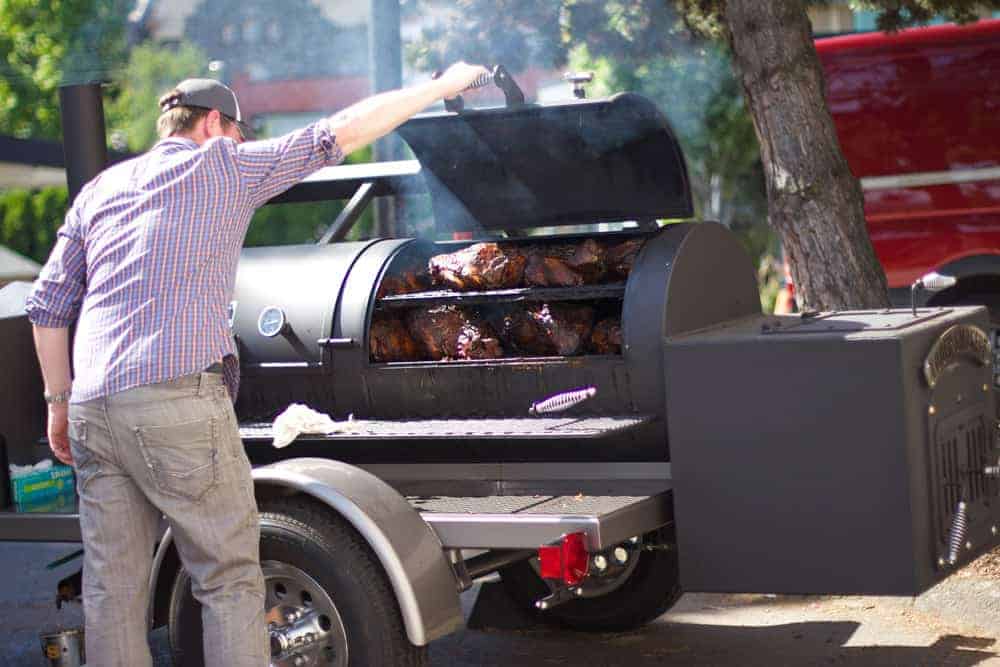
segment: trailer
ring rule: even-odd
[[[770,316],[761,312],[753,264],[729,230],[710,222],[656,222],[692,218],[684,156],[663,114],[644,98],[631,94],[552,105],[525,104],[504,72],[505,107],[425,113],[398,129],[414,160],[323,169],[272,203],[343,199],[347,205],[316,245],[244,249],[230,314],[242,375],[235,413],[256,484],[272,665],[423,665],[428,643],[462,626],[459,593],[496,571],[513,603],[540,621],[579,631],[616,631],[642,626],[666,611],[684,591],[917,595],[998,543],[1000,475],[987,314],[980,306]],[[23,302],[26,285],[0,291],[1,433],[9,462],[36,460],[45,407]],[[165,526],[150,575],[150,627],[167,626],[177,665],[202,665],[200,612]],[[373,197],[391,195],[425,203],[430,228],[422,237],[344,240]],[[0,540],[79,541],[76,513],[30,512],[0,511]],[[337,433],[303,434],[285,450],[271,447],[274,417],[293,401],[351,422]],[[521,270],[502,285],[465,266],[440,271],[431,285],[407,272],[489,252]],[[579,258],[583,248],[604,257],[597,270]],[[773,419],[775,400],[795,408]]]

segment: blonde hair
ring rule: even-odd
[[[199,121],[208,114],[210,110],[205,108],[179,105],[176,104],[182,95],[181,91],[174,89],[159,98],[160,109],[165,109],[157,121],[157,133],[161,139],[181,133],[186,133],[192,130]],[[222,113],[221,120],[224,128],[228,128],[233,123]]]

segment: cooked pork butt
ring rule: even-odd
[[[519,352],[531,355],[552,356],[569,356],[581,353],[593,327],[594,311],[591,306],[572,304],[552,304],[541,303],[513,309],[504,319],[504,339]]]
[[[608,268],[611,274],[617,277],[625,279],[629,276],[638,253],[644,243],[644,239],[639,238],[635,239],[629,239],[623,242],[609,246],[606,251],[606,259]]]
[[[464,249],[451,253],[434,256],[428,262],[433,284],[460,291],[491,290],[519,287],[522,282],[526,260],[524,255],[517,247],[508,244],[488,243],[478,243]]]
[[[621,322],[620,318],[614,317],[609,317],[599,321],[594,327],[590,337],[590,351],[596,354],[620,354],[622,345],[622,335]]]
[[[415,341],[408,331],[402,320],[397,316],[380,313],[374,313],[370,333],[370,353],[372,361],[379,362],[409,361],[420,360],[422,352]]]
[[[411,310],[407,316],[407,323],[410,333],[423,349],[423,358],[431,360],[454,359],[485,359],[503,357],[503,349],[493,330],[483,321],[471,313],[453,306],[439,306],[432,308],[419,308]]]

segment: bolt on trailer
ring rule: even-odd
[[[985,309],[955,308],[762,315],[752,263],[730,232],[712,222],[656,223],[664,219],[691,219],[692,209],[684,158],[664,115],[642,96],[627,94],[548,105],[525,104],[508,74],[497,70],[508,104],[498,108],[449,110],[417,116],[397,130],[416,158],[405,162],[326,168],[273,202],[348,200],[318,244],[244,249],[229,315],[243,374],[236,409],[261,511],[261,554],[273,664],[391,664],[426,661],[426,643],[461,626],[458,594],[494,571],[514,604],[541,621],[583,631],[621,630],[646,624],[670,607],[682,591],[916,595],[997,543],[998,454]],[[30,463],[44,415],[28,325],[16,286],[2,291],[6,407],[0,425],[11,462]],[[167,530],[155,548],[149,623],[169,626],[172,648],[185,664],[201,664],[200,612]],[[346,240],[372,198],[388,194],[425,209],[432,228],[421,236]],[[0,513],[0,539],[74,541],[80,536],[75,514],[17,512]],[[275,416],[295,401],[344,421],[334,433],[300,435],[289,448],[272,448]],[[778,421],[766,419],[775,400],[794,407]]]

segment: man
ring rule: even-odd
[[[83,589],[88,663],[105,667],[139,667],[152,664],[146,639],[147,585],[159,517],[165,516],[203,612],[205,663],[214,666],[268,665],[269,649],[264,622],[264,590],[258,555],[259,528],[249,465],[239,436],[232,406],[239,371],[226,318],[240,249],[254,210],[319,168],[340,162],[343,156],[374,141],[436,101],[459,94],[487,70],[459,62],[434,81],[370,97],[333,116],[276,139],[248,142],[235,94],[223,84],[207,79],[186,80],[161,99],[160,141],[144,155],[105,170],[81,190],[58,233],[57,242],[27,302],[49,406],[48,437],[56,458],[77,468],[81,530],[85,549]],[[71,381],[68,326],[77,319]]]

